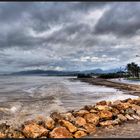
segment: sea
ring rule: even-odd
[[[121,100],[129,98],[137,98],[137,96],[133,96],[125,93],[125,94],[121,91],[117,89],[103,86],[92,85],[87,83],[76,80],[75,81],[76,77],[62,77],[54,76],[0,76],[0,123],[5,122],[6,122],[10,124],[18,125],[22,123],[27,120],[33,119],[39,117],[45,117],[49,116],[52,112],[65,112],[71,110],[77,110],[81,108],[86,105],[93,105],[97,103],[98,101],[107,100],[112,101],[121,99]]]

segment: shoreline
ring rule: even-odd
[[[113,102],[109,101],[101,101],[92,106],[93,105],[85,106],[77,111],[73,110],[64,113],[54,112],[48,117],[37,116],[39,117],[25,122],[20,126],[16,127],[11,127],[11,126],[4,123],[0,124],[0,138],[79,138],[83,137],[87,138],[102,137],[130,137],[134,137],[132,132],[130,135],[130,132],[134,131],[135,133],[135,137],[140,137],[139,131],[140,127],[140,98],[134,99],[129,99],[131,98],[123,100],[118,100]],[[122,132],[124,133],[119,133]]]
[[[39,116],[26,121],[19,125],[13,126],[7,123],[0,123],[0,138],[79,138],[83,137],[88,138],[104,138],[135,137],[135,138],[140,137],[139,131],[140,129],[140,98],[133,99],[129,98],[130,99],[111,101],[100,101],[93,105],[87,105],[77,110],[72,110],[65,112],[54,112],[47,116]],[[93,85],[98,85],[116,88],[123,91],[128,94],[132,94],[133,95],[140,92],[137,85],[123,84],[105,80],[106,79],[88,78],[82,78],[77,79],[75,78],[71,80],[79,80],[83,82],[86,82]],[[136,96],[140,96],[140,93],[139,95]]]
[[[140,85],[129,84],[125,83],[121,83],[113,81],[110,81],[106,79],[98,78],[76,78],[72,80],[80,80],[80,81],[88,83],[92,85],[98,85],[103,86],[110,87],[118,89],[122,91],[124,91],[124,95],[126,93],[132,95],[139,96],[140,98]]]

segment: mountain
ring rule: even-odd
[[[49,70],[40,70],[36,69],[38,70],[33,70],[23,71],[11,73],[10,75],[39,75],[54,76],[74,76],[80,73],[89,74],[98,74],[109,73],[113,73],[119,71],[119,69],[117,68],[115,69],[111,69],[107,70],[97,69],[90,70],[80,71],[63,71]]]

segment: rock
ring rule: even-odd
[[[137,120],[140,120],[140,117],[136,115],[133,114],[132,117]]]
[[[112,112],[111,112],[107,110],[103,110],[98,113],[98,114],[101,120],[102,119],[107,119],[105,120],[110,119],[111,119],[113,115]]]
[[[129,103],[119,103],[121,104],[117,104],[116,107],[118,110],[123,110],[127,109],[132,105]]]
[[[57,127],[53,129],[50,133],[50,138],[72,138],[72,134],[64,127]]]
[[[23,134],[19,131],[17,130],[12,130],[12,131],[8,133],[8,138],[25,138]]]
[[[133,104],[132,107],[133,110],[136,111],[137,114],[140,115],[140,106]]]
[[[129,108],[128,108],[123,112],[126,114],[135,114],[135,111],[133,109]]]
[[[105,101],[101,101],[97,103],[95,104],[97,105],[107,105],[107,102]]]
[[[131,121],[135,119],[134,118],[127,114],[124,116],[129,120]]]
[[[79,138],[83,137],[87,135],[84,131],[77,131],[74,135],[75,138]]]
[[[86,120],[82,117],[76,117],[75,122],[76,125],[81,126],[85,125],[86,124]]]
[[[4,133],[0,132],[0,138],[6,138],[6,135]]]
[[[86,105],[86,107],[85,105],[83,109],[89,111],[93,108],[91,105]]]
[[[114,108],[112,108],[111,111],[114,117],[115,116],[116,116],[120,113],[118,109]]]
[[[92,110],[91,108],[90,113],[98,113],[98,111],[93,109]]]
[[[84,116],[84,115],[89,113],[89,111],[85,110],[79,110],[78,113],[77,111],[75,115],[78,116],[82,116],[80,117]]]
[[[49,116],[56,122],[58,122],[58,121],[63,119],[63,118],[60,113],[54,112]]]
[[[1,124],[0,125],[0,132],[5,133],[6,130],[10,128],[10,125],[5,124],[7,123],[3,123]]]
[[[37,138],[43,136],[47,136],[48,132],[48,130],[44,128],[44,127],[39,125],[35,123],[30,123],[32,124],[24,125],[24,127],[22,131],[27,138]]]
[[[134,104],[138,105],[139,107],[140,105],[140,100],[136,99],[138,100],[134,100]]]
[[[97,125],[99,122],[99,116],[97,114],[89,113],[84,115],[85,120],[89,123],[91,123],[95,125]]]
[[[89,123],[88,123],[83,126],[86,130],[86,132],[92,134],[90,133],[95,133],[96,131],[96,126]]]
[[[69,112],[67,113],[62,114],[63,118],[68,121],[72,122],[76,119],[75,118],[72,114],[72,113]]]
[[[98,123],[102,126],[106,126],[115,125],[119,124],[118,120],[108,120]]]
[[[112,105],[113,106],[115,106],[122,103],[120,100],[117,100],[113,102]]]
[[[61,123],[60,124],[65,127],[72,133],[76,131],[77,131],[77,129],[73,124],[68,121],[64,120],[63,120],[59,122]]]
[[[106,105],[97,105],[96,104],[95,109],[100,110],[111,110],[112,108]]]
[[[55,127],[55,121],[50,117],[49,117],[43,122],[45,123],[45,127],[51,130]]]
[[[124,115],[120,114],[118,114],[117,117],[122,121],[127,121],[127,119]]]

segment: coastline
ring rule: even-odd
[[[98,85],[102,86],[111,87],[118,89],[125,92],[124,93],[124,94],[126,93],[132,95],[139,96],[140,98],[140,85],[129,84],[116,82],[114,81],[110,81],[105,79],[97,78],[78,78],[76,79],[76,78],[72,80],[80,80],[80,81],[88,83],[94,85]]]
[[[79,138],[83,137],[88,138],[105,138],[132,137],[140,137],[139,131],[140,129],[140,98],[134,99],[130,99],[111,101],[100,101],[93,105],[87,105],[77,110],[72,110],[64,112],[54,112],[47,116],[39,116],[23,122],[21,125],[13,127],[6,123],[0,123],[0,138]],[[124,84],[112,82],[102,79],[88,78],[78,79],[77,78],[71,80],[79,80],[95,85],[110,86],[126,92],[123,93],[139,93],[136,85]]]

